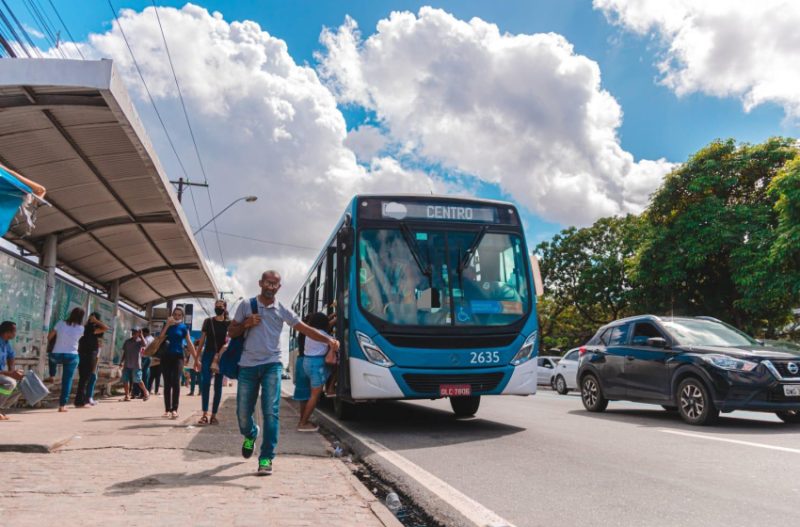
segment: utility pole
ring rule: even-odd
[[[176,181],[169,181],[173,184],[178,185],[178,192],[177,196],[179,202],[182,202],[182,198],[184,190],[184,187],[190,187],[192,186],[208,188],[208,183],[197,183],[191,182],[181,177]]]

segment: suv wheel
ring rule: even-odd
[[[787,424],[800,424],[800,411],[794,410],[790,410],[786,411],[782,411],[776,412],[776,415]]]
[[[607,408],[608,400],[604,396],[598,380],[594,375],[590,374],[582,378],[581,387],[581,396],[584,407],[591,412],[602,412]]]
[[[713,424],[717,419],[719,415],[719,411],[715,406],[705,385],[698,378],[687,378],[680,383],[676,400],[678,410],[683,420],[689,424],[699,426]]]
[[[569,391],[566,382],[562,375],[556,376],[555,384],[555,388],[557,392],[561,395],[566,395]]]

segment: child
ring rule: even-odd
[[[328,344],[310,339],[306,339],[302,366],[311,388],[310,396],[302,409],[301,419],[297,430],[301,432],[316,432],[319,428],[308,421],[318,402],[330,372],[325,362],[325,357],[328,351]],[[330,326],[328,316],[322,312],[316,312],[309,317],[308,324],[329,337],[328,331]]]
[[[125,395],[123,401],[130,401],[131,390],[134,384],[138,385],[143,395],[143,401],[149,400],[149,393],[146,388],[142,379],[141,358],[144,345],[144,340],[138,327],[131,330],[131,337],[124,342],[123,347],[123,352],[119,366],[122,371],[122,380],[124,385]]]

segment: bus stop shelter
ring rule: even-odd
[[[45,326],[49,323],[52,310],[52,291],[56,267],[85,283],[108,293],[108,298],[115,303],[121,300],[143,311],[170,299],[193,297],[216,297],[217,289],[173,189],[157,157],[121,79],[110,60],[82,61],[51,59],[0,59],[0,163],[46,187],[49,206],[40,206],[32,233],[13,225],[4,238],[38,256],[48,275],[44,312]]]

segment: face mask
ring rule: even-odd
[[[219,316],[223,315],[224,311],[225,311],[224,308],[220,307],[215,307],[214,312],[215,310],[215,314]]]

